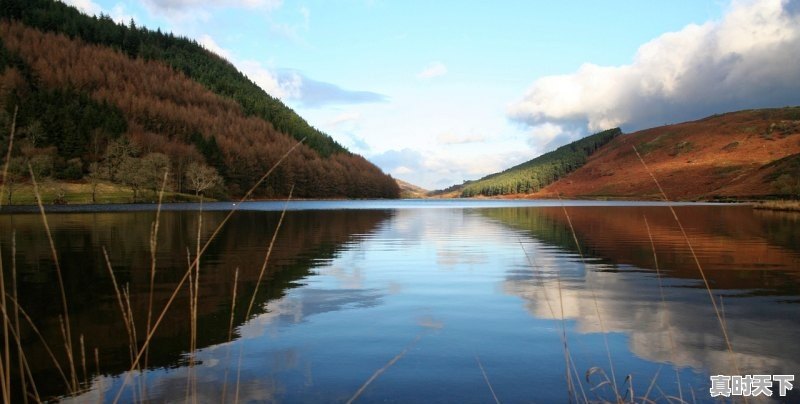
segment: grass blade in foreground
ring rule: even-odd
[[[147,336],[123,381],[123,383],[113,400],[114,404],[118,402],[129,380],[129,376],[137,367],[144,351],[149,345],[154,335],[181,289],[186,282],[192,270],[199,262],[200,258],[225,225],[239,208],[242,202],[246,201],[253,193],[258,186],[271,175],[274,171],[303,141],[302,139],[286,152],[282,156],[254,185],[240,200],[230,211],[216,228],[203,246],[198,255],[179,281],[156,320]]]

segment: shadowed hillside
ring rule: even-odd
[[[50,177],[60,180],[102,180],[129,185],[134,191],[157,188],[166,166],[172,174],[169,187],[181,192],[205,192],[220,197],[239,196],[250,187],[300,139],[306,139],[254,194],[259,197],[285,197],[293,185],[296,197],[398,198],[399,190],[393,179],[359,155],[349,153],[329,137],[317,131],[279,101],[269,96],[224,60],[189,40],[129,25],[117,25],[107,17],[88,17],[67,6],[51,1],[36,1],[3,3],[0,25],[0,145],[6,151],[16,106],[16,136],[7,185],[27,181],[27,164],[34,166],[37,177]],[[218,174],[220,179],[202,190],[188,178],[192,174]],[[42,27],[47,33],[26,24]],[[190,165],[199,161],[201,168]]]

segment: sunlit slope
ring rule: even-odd
[[[568,197],[659,198],[659,192],[653,180],[634,152],[634,145],[652,173],[660,183],[669,199],[682,200],[729,198],[797,197],[800,193],[800,106],[776,109],[747,110],[712,116],[701,120],[649,129],[618,137],[592,155],[586,164],[560,180],[544,188],[537,196],[547,197],[558,194]]]
[[[476,181],[465,183],[461,192],[461,197],[469,197],[481,195],[488,196],[515,194],[526,194],[535,192],[581,166],[586,162],[587,158],[605,144],[621,134],[620,129],[615,128],[592,135],[566,145],[502,172],[484,177]]]
[[[399,179],[395,179],[401,191],[401,198],[409,199],[422,198],[426,197],[429,191],[418,186]]]

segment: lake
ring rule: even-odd
[[[656,203],[560,201],[291,201],[270,249],[285,204],[281,202],[243,202],[225,223],[232,203],[166,205],[160,215],[153,277],[149,238],[156,213],[154,205],[118,205],[51,208],[47,216],[63,279],[74,358],[70,367],[64,342],[62,294],[41,215],[20,209],[0,212],[0,245],[10,324],[20,317],[19,336],[30,376],[21,380],[14,339],[10,336],[12,391],[18,402],[23,387],[32,393],[31,378],[41,399],[55,398],[69,402],[175,402],[433,402],[578,402],[636,397],[638,402],[711,402],[709,375],[798,374],[800,359],[800,214],[753,210],[745,205],[679,204],[674,207],[684,233],[667,205]],[[12,309],[14,295],[39,332]],[[199,261],[199,271],[187,271],[198,252],[199,245],[208,244]],[[148,327],[164,312],[143,355]],[[799,388],[773,400],[800,401]]]

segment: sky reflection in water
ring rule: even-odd
[[[492,398],[480,365],[501,402],[564,402],[567,398],[561,314],[573,363],[572,378],[581,381],[578,397],[614,399],[609,387],[593,390],[583,377],[591,367],[600,367],[611,378],[610,354],[618,386],[624,390],[626,375],[632,375],[636,396],[644,395],[655,378],[650,398],[682,394],[689,402],[692,389],[698,402],[708,401],[708,374],[735,374],[715,314],[683,240],[677,239],[669,210],[662,207],[568,207],[585,260],[581,260],[561,207],[460,208],[390,210],[367,231],[353,232],[328,255],[306,261],[310,271],[264,302],[259,314],[237,326],[235,341],[202,347],[195,358],[201,363],[193,369],[199,401],[220,401],[224,387],[228,400],[234,397],[237,372],[240,368],[239,401],[347,402],[374,373],[399,357],[364,389],[359,401],[491,402]],[[800,255],[784,241],[796,228],[796,218],[760,216],[746,207],[682,207],[690,238],[707,268],[715,295],[724,309],[726,325],[734,347],[736,364],[743,374],[796,374],[800,366],[800,348],[793,342],[800,333],[797,290]],[[189,370],[184,362],[146,371],[148,398],[157,402],[184,400]],[[81,400],[102,394],[110,401],[121,387],[122,376],[95,376],[91,390]],[[309,227],[301,218],[309,212],[289,214],[283,230],[290,235]],[[660,289],[643,217],[650,225],[662,274]],[[138,393],[129,387],[122,398],[133,401]],[[325,228],[324,213],[314,217]],[[602,380],[599,372],[592,374],[594,384]],[[676,370],[682,384],[680,393],[676,385]]]

